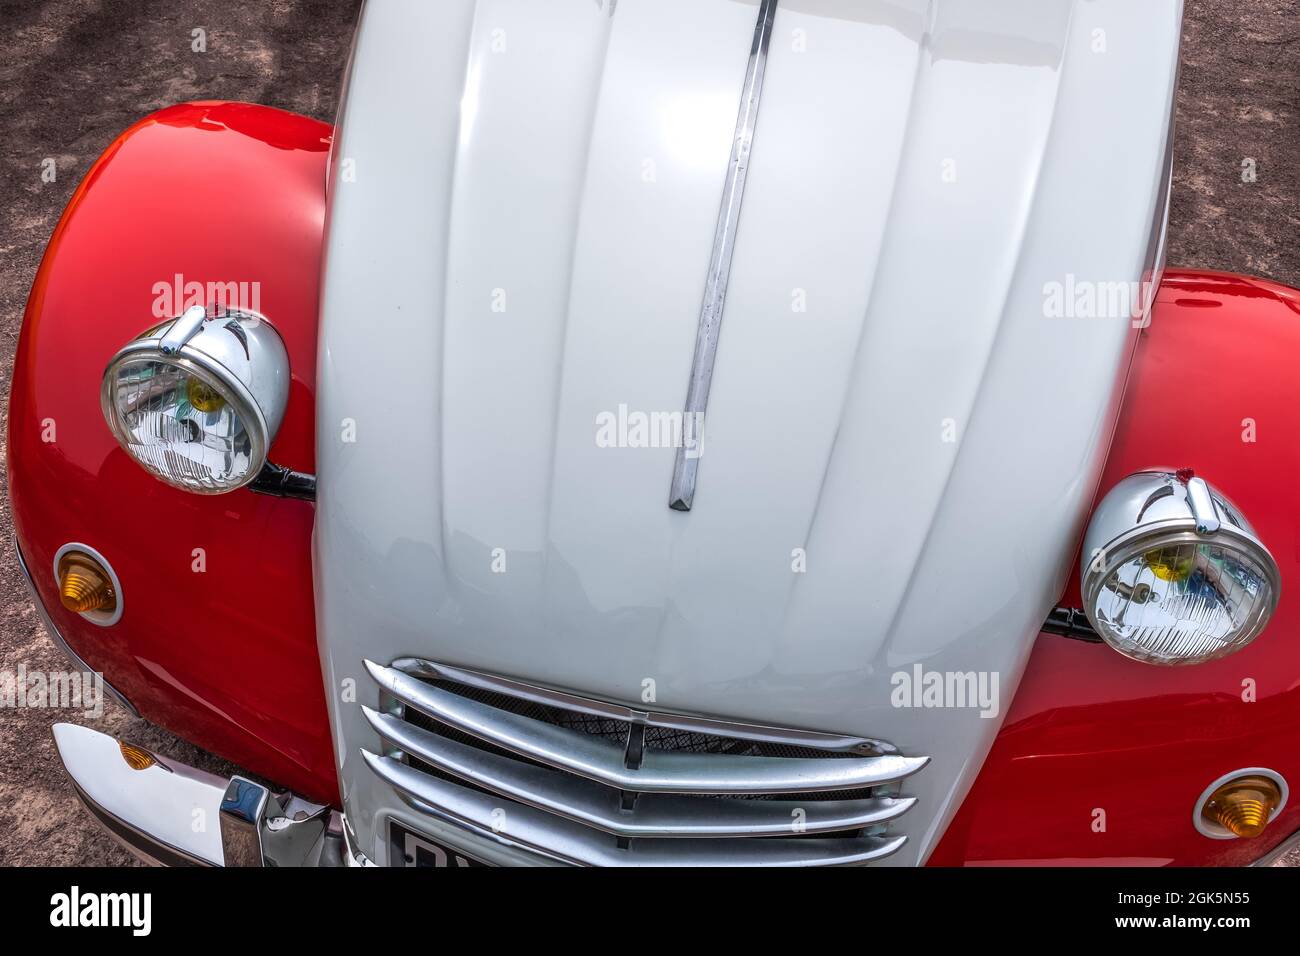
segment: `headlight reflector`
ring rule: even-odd
[[[1123,480],[1098,504],[1085,539],[1082,574],[1085,612],[1100,636],[1120,653],[1137,660],[1161,664],[1193,664],[1221,658],[1241,649],[1259,634],[1275,610],[1281,584],[1276,563],[1245,520],[1224,496],[1188,471],[1138,473]]]
[[[195,307],[173,322],[150,330],[121,350],[106,367],[100,401],[106,421],[120,444],[140,465],[165,483],[191,492],[215,494],[231,491],[253,480],[266,462],[268,449],[282,419],[289,383],[287,354],[280,338],[263,318],[248,313],[218,312],[210,317],[202,307]]]

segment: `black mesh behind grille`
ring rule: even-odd
[[[620,719],[565,709],[445,680],[425,679],[426,683],[499,709],[592,736],[602,737],[620,745],[626,743],[630,723]],[[647,749],[787,758],[854,758],[862,754],[825,750],[788,744],[754,741],[654,725],[645,728],[645,745]]]
[[[451,681],[425,679],[425,683],[485,704],[497,709],[576,731],[587,735],[603,737],[621,745],[626,742],[629,724],[617,719],[567,710]]]

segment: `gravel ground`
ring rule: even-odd
[[[51,231],[82,174],[118,132],[142,115],[171,103],[194,99],[233,99],[264,103],[331,121],[358,0],[290,0],[223,2],[215,0],[0,0],[0,253],[0,391],[8,395],[11,363],[28,290]],[[1189,0],[1185,19],[1168,258],[1171,264],[1248,272],[1300,287],[1300,163],[1300,130],[1294,113],[1300,100],[1300,6],[1278,0]],[[48,727],[69,715],[47,710],[5,712],[0,747],[0,864],[118,865],[134,862],[85,817],[61,771]],[[0,549],[0,669],[60,670],[63,660],[46,637],[7,545]],[[110,702],[102,719],[86,722],[186,762],[224,774],[232,769],[205,753],[131,716]],[[57,160],[57,181],[41,183],[41,162],[49,156]],[[0,542],[12,536],[7,503],[0,496]],[[191,51],[192,30],[206,30],[207,53]],[[1243,182],[1243,163],[1254,167],[1254,182]]]

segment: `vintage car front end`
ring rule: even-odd
[[[1291,442],[1245,440],[1246,422],[1288,436],[1300,416],[1258,364],[1296,354],[1299,293],[1258,279],[1162,269],[1181,6],[1171,3],[844,3],[807,0],[373,4],[362,15],[337,128],[244,104],[192,104],[146,118],[100,160],[64,216],[30,301],[11,403],[11,486],[19,546],[54,633],[144,715],[279,785],[210,779],[77,727],[57,731],[63,761],[91,809],[140,854],[165,862],[310,864],[889,865],[1075,862],[1214,864],[1263,860],[1300,828],[1286,782],[1300,776],[1300,655],[1286,640],[1299,539],[1276,483],[1300,464]],[[211,279],[254,282],[261,302],[211,305]],[[224,214],[202,228],[166,213],[181,196]],[[175,274],[178,296],[152,319],[144,292]],[[196,837],[179,825],[197,805],[221,822]],[[87,602],[111,588],[117,620]],[[69,587],[68,546],[89,560]]]

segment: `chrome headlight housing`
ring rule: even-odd
[[[262,468],[284,415],[290,380],[288,358],[281,338],[264,318],[252,313],[194,306],[178,318],[149,330],[117,352],[106,368],[101,391],[101,408],[110,429],[125,451],[155,477],[176,488],[203,494],[224,494],[251,482]]]
[[[1121,654],[1140,661],[1161,664],[1193,664],[1222,658],[1246,646],[1262,631],[1276,607],[1280,592],[1280,578],[1276,562],[1240,512],[1218,491],[1188,470],[1173,472],[1141,472],[1125,478],[1109,492],[1095,510],[1083,545],[1082,586],[1085,613],[1100,636]]]

